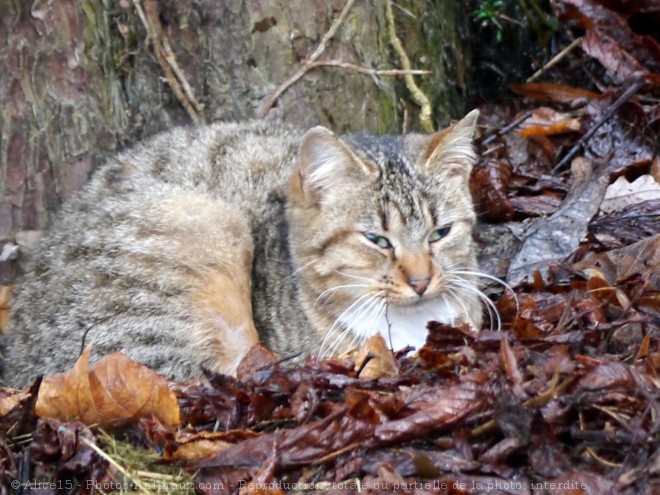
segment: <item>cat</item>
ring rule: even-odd
[[[174,379],[185,380],[202,376],[202,369],[233,374],[242,358],[257,341],[283,356],[313,353],[321,357],[335,355],[364,342],[370,335],[381,333],[394,350],[424,345],[429,319],[452,324],[468,323],[476,332],[483,321],[477,282],[476,248],[471,236],[476,217],[467,182],[476,157],[472,141],[478,115],[476,109],[452,126],[431,135],[382,136],[350,135],[340,138],[321,126],[306,131],[266,122],[226,123],[168,131],[111,159],[97,170],[88,184],[61,209],[14,296],[4,367],[4,382],[21,387],[39,375],[69,370],[86,344],[93,344],[93,359],[116,350]]]

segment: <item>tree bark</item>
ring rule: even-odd
[[[0,31],[6,48],[0,52],[0,133],[0,253],[0,285],[12,281],[20,270],[22,253],[29,251],[34,235],[45,227],[52,212],[86,182],[92,170],[110,153],[171,126],[192,124],[193,118],[171,86],[172,78],[156,55],[144,22],[151,6],[162,32],[171,44],[173,57],[183,74],[182,87],[187,82],[200,106],[199,121],[254,119],[261,103],[308,60],[346,4],[346,0],[85,0],[0,0]],[[402,78],[361,73],[348,68],[322,65],[312,68],[279,96],[265,118],[280,118],[305,127],[320,124],[339,132],[362,131],[381,133],[418,129],[419,110]],[[430,98],[435,123],[442,125],[466,112],[465,100],[470,86],[469,16],[464,3],[441,0],[410,0],[394,4],[395,31],[403,43],[413,69],[429,70],[429,76],[414,76],[422,91]],[[357,0],[316,62],[339,62],[376,70],[399,69],[401,62],[390,46],[384,0]]]

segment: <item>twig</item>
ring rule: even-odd
[[[202,124],[206,122],[203,113],[203,107],[196,99],[193,91],[186,79],[185,75],[178,65],[167,36],[163,29],[157,14],[156,0],[145,0],[145,9],[143,10],[139,0],[132,0],[137,12],[147,32],[148,39],[151,43],[154,54],[172,90],[195,124]]]
[[[607,110],[596,124],[586,133],[582,136],[557,165],[553,168],[552,173],[556,173],[562,170],[566,165],[578,152],[584,145],[606,121],[610,119],[615,112],[624,104],[641,88],[643,84],[641,80],[637,80],[631,84]]]
[[[491,143],[493,141],[499,136],[506,134],[514,128],[518,126],[532,116],[532,111],[527,111],[527,112],[499,130],[488,136],[483,139],[482,144],[486,145]]]
[[[329,29],[325,34],[317,47],[311,55],[303,64],[296,73],[284,82],[269,96],[262,102],[257,111],[257,116],[261,118],[265,117],[267,113],[281,94],[285,92],[288,88],[304,76],[312,67],[314,63],[326,49],[328,43],[334,36],[356,0],[347,0],[342,10],[339,15],[333,22]]]
[[[322,464],[343,454],[349,452],[358,448],[361,446],[361,442],[355,442],[328,454],[315,461],[313,461],[312,465],[318,465]]]
[[[317,61],[310,64],[310,68],[326,66],[333,67],[337,67],[373,76],[396,76],[417,75],[426,75],[432,73],[427,70],[410,70],[392,69],[384,70],[372,69],[344,62],[333,60],[328,61]]]
[[[578,37],[565,48],[558,53],[538,70],[531,76],[526,80],[527,83],[531,82],[535,80],[539,77],[546,71],[554,66],[579,44],[582,40],[582,37]]]
[[[138,478],[133,476],[113,458],[94,443],[86,438],[80,436],[80,440],[96,452],[99,456],[105,460],[115,468],[139,490],[139,492],[146,494],[152,494],[153,492],[144,487]]]
[[[411,74],[405,74],[404,79],[407,87],[410,92],[413,99],[420,107],[420,122],[424,131],[430,133],[434,131],[431,115],[432,115],[430,102],[428,98],[416,84]],[[411,71],[411,64],[400,40],[397,36],[392,9],[392,4],[391,0],[387,0],[386,5],[386,14],[390,41],[399,58],[403,70],[407,71]]]

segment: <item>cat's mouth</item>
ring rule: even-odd
[[[419,308],[427,305],[438,297],[416,296],[414,297],[401,297],[396,299],[392,298],[388,301],[391,306],[394,307],[403,312],[414,311],[418,310]]]

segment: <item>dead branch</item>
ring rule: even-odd
[[[327,44],[334,36],[356,0],[348,0],[339,15],[333,22],[329,29],[322,38],[319,44],[312,54],[294,74],[282,84],[262,102],[257,111],[257,116],[261,118],[265,117],[267,113],[277,100],[281,94],[300,79],[312,68],[314,63],[321,55],[325,51]]]
[[[560,172],[579,151],[584,145],[606,121],[610,119],[615,112],[624,104],[641,88],[643,84],[641,80],[637,80],[631,84],[607,110],[596,124],[586,133],[582,136],[557,165],[553,168],[552,173]]]
[[[409,73],[404,76],[406,85],[413,99],[420,107],[420,123],[425,132],[430,133],[434,131],[431,115],[432,115],[430,102],[428,98],[416,84],[412,75]],[[390,41],[398,56],[402,67],[405,71],[411,71],[411,63],[396,32],[391,0],[386,1],[386,15],[388,23],[388,29]]]
[[[390,69],[384,70],[372,69],[344,62],[333,60],[328,61],[318,61],[311,64],[311,68],[318,67],[336,67],[372,76],[395,76],[418,75],[426,75],[431,73],[427,70],[412,70]]]
[[[572,43],[558,53],[531,76],[526,80],[527,83],[532,82],[542,75],[546,71],[553,67],[555,65],[576,47],[582,41],[582,37],[580,37],[575,39]]]
[[[501,136],[509,132],[521,124],[532,116],[532,111],[527,111],[522,115],[499,130],[484,138],[482,144],[486,145],[490,143],[495,140],[499,136]]]
[[[191,87],[177,62],[166,33],[163,29],[158,17],[156,0],[145,0],[145,6],[143,10],[139,0],[132,0],[137,12],[147,32],[148,40],[151,44],[153,51],[170,87],[195,124],[205,124],[205,118],[203,112],[203,107],[197,100]]]

